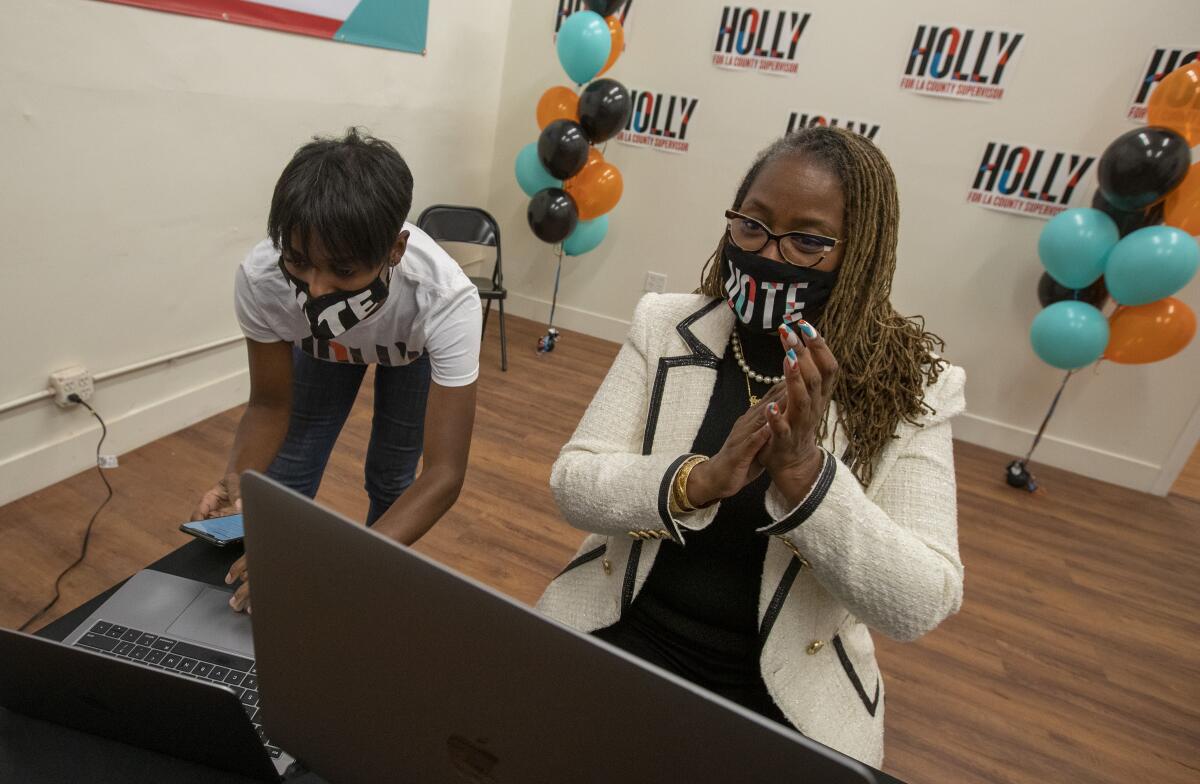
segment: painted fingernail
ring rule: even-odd
[[[768,403],[768,411],[773,415],[778,415],[778,404],[774,402]]]
[[[814,327],[806,321],[803,320],[796,322],[807,338],[814,339],[818,337],[818,333]]]
[[[792,328],[788,324],[784,323],[779,329],[781,337],[788,346],[794,347],[800,344],[799,338]]]
[[[789,348],[786,355],[791,367],[795,367],[798,363],[798,358],[796,352],[794,348]]]

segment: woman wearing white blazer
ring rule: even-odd
[[[883,688],[869,628],[903,641],[917,639],[959,608],[962,594],[950,419],[963,410],[964,373],[934,354],[941,342],[917,320],[899,316],[888,301],[896,262],[898,202],[893,171],[871,141],[840,129],[812,128],[784,136],[760,154],[742,182],[697,295],[647,295],[637,307],[628,338],[588,410],[555,464],[550,484],[566,521],[591,535],[538,602],[540,610],[878,768],[883,758]]]

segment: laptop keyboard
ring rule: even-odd
[[[104,621],[99,621],[73,645],[150,667],[169,671],[226,687],[238,696],[258,735],[272,758],[278,759],[282,751],[265,736],[261,718],[256,667],[253,660]]]

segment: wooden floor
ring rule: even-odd
[[[1172,487],[1172,493],[1181,497],[1200,502],[1200,444],[1197,445],[1184,468]]]
[[[1009,456],[958,443],[959,507],[966,590],[963,611],[918,643],[900,644],[879,638],[879,656],[888,686],[886,770],[912,782],[1198,782],[1200,768],[1200,502],[1179,497],[1155,498],[1051,469],[1036,470],[1045,491],[1034,496],[1010,489],[1000,480]],[[541,326],[510,318],[510,371],[500,374],[496,330],[488,334],[470,471],[461,500],[417,548],[526,602],[533,602],[583,537],[561,522],[547,487],[549,469],[616,353],[613,344],[566,332],[553,355],[539,356],[532,350]],[[98,521],[87,561],[64,581],[63,598],[50,620],[186,541],[175,528],[221,472],[240,410],[234,409],[121,457],[121,468],[108,472],[117,495]],[[0,509],[0,625],[17,626],[48,599],[54,575],[75,557],[84,524],[105,493],[94,471],[81,474]],[[321,492],[321,501],[361,520],[367,509],[361,474],[370,416],[369,383],[340,441]]]

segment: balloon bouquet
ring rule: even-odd
[[[626,0],[587,0],[588,10],[569,15],[559,31],[556,45],[558,57],[568,76],[579,86],[589,82],[579,95],[568,86],[550,87],[538,102],[536,114],[541,133],[537,141],[522,148],[516,157],[515,172],[518,184],[531,199],[527,212],[529,227],[540,240],[558,246],[558,267],[547,335],[539,339],[538,352],[552,352],[559,334],[553,325],[563,255],[578,256],[597,248],[605,238],[609,223],[608,215],[622,195],[623,182],[620,170],[606,159],[596,145],[603,144],[624,128],[633,109],[626,86],[610,78],[594,79],[611,69],[624,48],[624,31],[616,11]]]
[[[1200,235],[1200,160],[1193,160],[1189,148],[1200,145],[1200,62],[1193,62],[1169,74],[1153,91],[1148,106],[1148,127],[1121,134],[1102,154],[1097,172],[1099,187],[1090,208],[1065,210],[1047,223],[1039,238],[1038,252],[1045,269],[1037,290],[1043,309],[1033,321],[1030,336],[1034,352],[1049,365],[1068,371],[1025,457],[1007,465],[1006,481],[1012,486],[1033,491],[1037,486],[1027,467],[1072,373],[1103,358],[1119,364],[1145,364],[1169,358],[1187,346],[1196,333],[1196,316],[1188,305],[1172,296],[1190,281],[1200,266],[1200,246],[1194,235]],[[1118,305],[1107,319],[1102,311],[1110,296]]]

